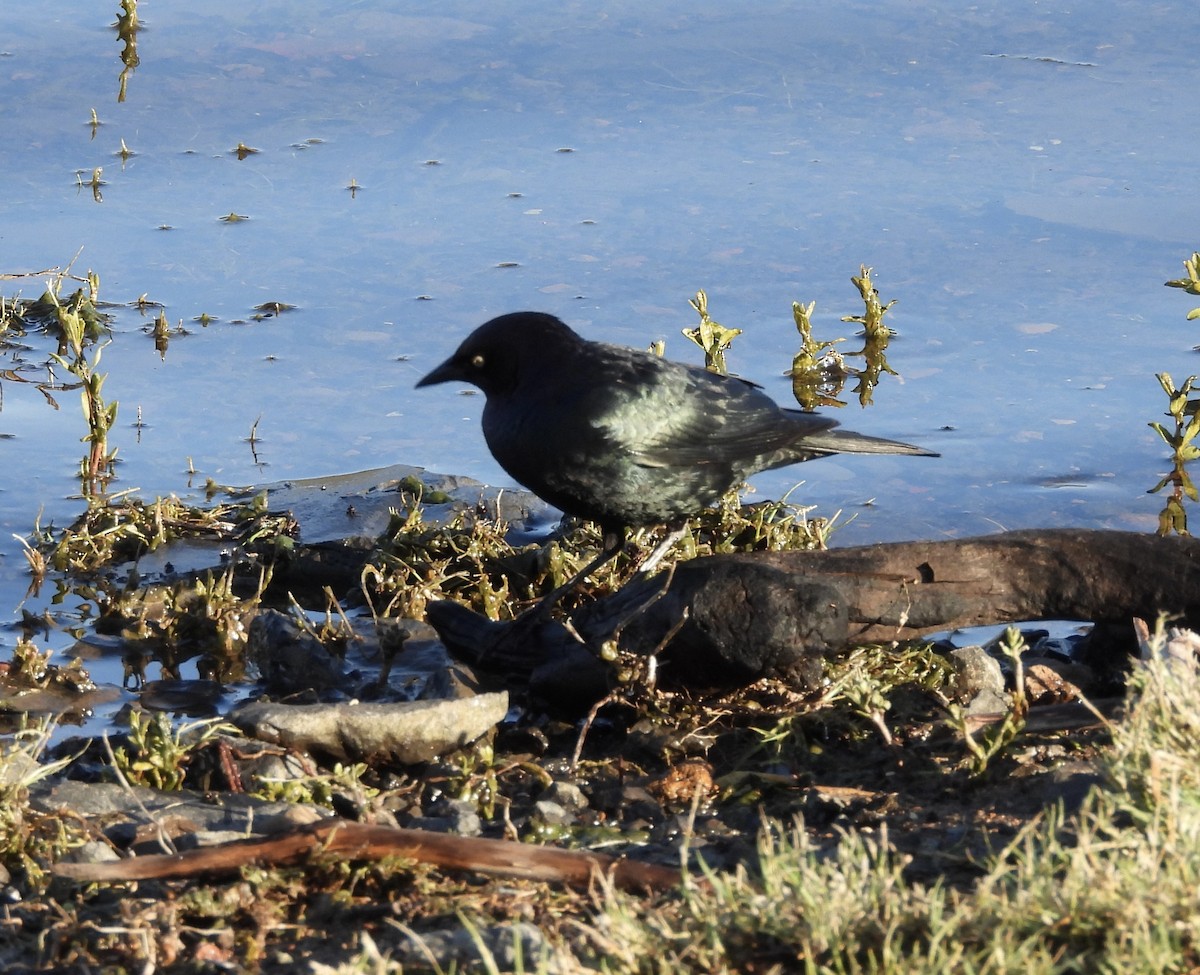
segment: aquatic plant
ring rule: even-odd
[[[725,359],[725,354],[735,337],[743,332],[739,328],[727,328],[709,317],[707,293],[703,290],[699,290],[694,298],[688,300],[700,318],[700,323],[692,329],[684,329],[682,333],[704,351],[706,368],[721,375],[726,375],[728,371]]]
[[[1169,485],[1173,488],[1159,517],[1158,534],[1165,535],[1173,531],[1182,535],[1188,535],[1187,516],[1183,504],[1184,497],[1194,502],[1200,499],[1200,495],[1187,469],[1188,463],[1200,455],[1200,447],[1193,442],[1200,431],[1200,401],[1189,398],[1197,382],[1197,376],[1189,376],[1180,388],[1176,388],[1169,373],[1159,373],[1156,377],[1169,399],[1167,414],[1174,421],[1174,428],[1170,429],[1155,420],[1149,424],[1171,449],[1172,469],[1147,493],[1157,493]]]

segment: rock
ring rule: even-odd
[[[326,754],[339,760],[410,764],[428,761],[472,742],[504,718],[508,708],[508,694],[499,692],[455,700],[388,703],[348,703],[293,705],[255,701],[237,706],[228,717],[249,735],[286,747]]]
[[[69,851],[63,857],[64,862],[83,863],[91,863],[112,862],[121,858],[110,844],[99,840],[91,840]]]
[[[344,682],[342,665],[313,634],[305,631],[288,615],[272,609],[264,609],[257,613],[249,626],[247,658],[272,693],[285,694],[308,690],[340,687]]]
[[[545,789],[540,798],[554,803],[570,811],[579,811],[588,807],[588,801],[586,796],[576,783],[562,781],[555,781]]]
[[[967,702],[967,714],[972,715],[985,714],[1007,711],[1012,703],[1006,692],[1004,678],[999,662],[980,646],[970,646],[951,651],[948,655],[957,673],[955,697]]]
[[[574,822],[574,816],[559,803],[543,799],[535,802],[532,818],[541,825],[550,826],[567,826]]]
[[[441,800],[434,804],[429,815],[415,818],[408,824],[410,828],[418,828],[435,832],[452,833],[464,836],[481,836],[483,831],[482,822],[474,802],[467,800]]]
[[[115,783],[66,781],[40,782],[30,790],[30,805],[39,811],[53,814],[65,810],[85,818],[102,818],[114,827],[130,823],[135,833],[138,825],[169,816],[177,822],[187,819],[195,830],[249,834],[268,834],[329,816],[329,811],[321,807],[299,803],[266,801],[238,793],[220,793],[220,802],[212,801],[211,795],[191,791],[165,792],[138,786],[125,787]]]
[[[1059,674],[1055,669],[1043,663],[1026,666],[1024,673],[1025,693],[1030,703],[1034,705],[1062,703],[1078,699],[1081,693],[1079,688]]]
[[[304,539],[309,543],[350,538],[356,536],[374,538],[387,529],[394,510],[407,506],[406,497],[420,498],[427,522],[446,520],[463,511],[471,511],[483,505],[489,514],[513,524],[523,523],[532,517],[544,517],[548,509],[545,503],[526,491],[488,486],[470,478],[436,473],[407,465],[394,466],[344,474],[258,485],[255,490],[267,489],[272,510],[289,509],[299,524]]]

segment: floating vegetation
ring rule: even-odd
[[[210,539],[229,546],[254,547],[268,539],[270,548],[277,547],[276,539],[293,536],[297,528],[290,515],[273,513],[267,509],[267,495],[263,491],[248,502],[220,504],[210,508],[193,508],[172,495],[149,502],[130,496],[113,498],[106,504],[91,507],[72,525],[64,530],[48,555],[48,562],[59,571],[89,576],[110,565],[131,562],[169,542],[184,539]]]
[[[120,0],[120,8],[117,21],[113,26],[117,32],[118,38],[124,46],[120,56],[123,66],[119,79],[118,103],[126,101],[128,81],[133,72],[140,63],[137,46],[138,36],[141,27],[137,12],[138,0]]]
[[[102,187],[108,184],[102,179],[103,167],[96,167],[91,173],[90,177],[85,181],[84,177],[86,170],[76,170],[77,186],[81,189],[86,187],[91,189],[94,201],[101,204],[103,201]]]
[[[1200,295],[1200,252],[1196,252],[1183,262],[1188,276],[1184,279],[1168,280],[1165,285],[1186,290],[1189,294]],[[1192,309],[1187,315],[1187,320],[1194,320],[1200,317],[1200,307]]]
[[[1188,536],[1187,516],[1183,503],[1184,497],[1193,502],[1200,500],[1200,494],[1186,466],[1200,455],[1200,446],[1195,442],[1200,430],[1200,398],[1191,398],[1200,380],[1195,376],[1189,376],[1178,389],[1169,373],[1155,375],[1168,398],[1167,416],[1173,420],[1173,430],[1154,420],[1149,424],[1170,448],[1172,468],[1148,493],[1158,493],[1170,485],[1171,491],[1159,516],[1157,534],[1166,535],[1173,531]],[[1200,251],[1183,262],[1189,277],[1165,282],[1167,286],[1182,289],[1193,295],[1200,295]],[[1189,320],[1200,318],[1200,308],[1194,308],[1186,315]]]
[[[816,341],[812,335],[811,315],[815,309],[815,301],[806,306],[793,301],[793,318],[801,339],[801,349],[796,354],[789,372],[794,397],[807,411],[821,407],[840,407],[846,404],[837,398],[844,386],[848,372],[843,358],[834,347],[845,339],[840,338],[830,341]]]
[[[159,354],[164,361],[172,332],[164,311],[161,310],[148,330],[154,339],[155,349]],[[178,335],[187,335],[181,320],[174,332]]]
[[[1200,454],[1200,446],[1193,442],[1200,431],[1200,399],[1192,399],[1191,394],[1198,381],[1196,376],[1189,376],[1178,390],[1168,372],[1156,376],[1169,400],[1167,414],[1173,420],[1174,428],[1170,429],[1155,420],[1149,424],[1171,449],[1172,469],[1147,493],[1158,493],[1169,485],[1172,490],[1159,517],[1158,534],[1165,535],[1172,531],[1188,536],[1187,517],[1183,504],[1184,497],[1193,502],[1200,500],[1200,495],[1186,466]]]
[[[268,318],[277,316],[289,311],[295,310],[297,306],[279,301],[268,301],[255,306],[253,310],[256,314],[251,317],[255,320],[264,320]]]
[[[0,299],[0,351],[9,348],[14,340],[35,330],[55,336],[57,347],[44,363],[22,363],[0,371],[0,380],[30,384],[39,391],[53,408],[59,408],[55,394],[62,391],[80,390],[87,430],[82,440],[89,445],[87,454],[79,465],[83,497],[91,499],[101,492],[112,477],[116,451],[108,448],[108,433],[116,419],[117,403],[104,401],[102,391],[105,375],[97,370],[104,346],[110,341],[107,316],[97,311],[99,278],[91,272],[83,279],[72,277],[69,267],[65,272],[55,269],[31,276],[47,278],[43,294],[34,301]],[[66,298],[61,296],[63,285],[69,279],[84,283]],[[64,382],[57,375],[56,366],[67,372],[72,379]]]
[[[862,407],[872,403],[873,391],[884,373],[898,375],[888,364],[885,353],[890,340],[895,332],[883,322],[885,314],[895,304],[894,300],[882,305],[871,278],[872,269],[864,265],[860,269],[860,276],[851,278],[865,304],[865,314],[845,317],[841,321],[858,323],[863,325],[864,347],[856,352],[847,352],[847,356],[861,357],[864,361],[864,367],[852,371],[858,377],[854,389]]]
[[[704,290],[699,290],[694,298],[688,300],[701,319],[699,325],[691,329],[684,329],[682,334],[704,350],[706,368],[713,372],[724,375],[728,373],[725,358],[725,353],[736,336],[742,333],[741,329],[727,328],[709,317],[707,296]]]
[[[863,265],[858,276],[851,277],[865,305],[864,314],[842,317],[842,321],[863,325],[864,347],[854,352],[839,353],[834,347],[845,340],[819,341],[813,337],[811,317],[815,309],[815,301],[805,305],[793,301],[792,309],[793,319],[801,339],[801,348],[795,355],[788,373],[796,400],[806,411],[821,407],[841,407],[847,405],[839,397],[851,376],[857,380],[853,390],[862,406],[871,405],[874,390],[884,373],[897,375],[886,360],[886,350],[894,331],[884,323],[884,315],[896,302],[882,303],[871,279],[872,269]],[[686,337],[704,350],[706,368],[722,374],[727,374],[725,355],[741,329],[727,327],[709,317],[707,294],[701,289],[689,302],[700,317],[700,325],[682,331]],[[861,367],[848,366],[845,360],[851,357],[861,358],[865,364]],[[657,354],[664,355],[664,344],[656,343],[650,349]]]
[[[18,642],[10,660],[0,676],[0,683],[6,692],[15,688],[44,690],[57,689],[77,694],[96,689],[95,685],[83,667],[82,661],[77,658],[65,667],[51,663],[51,652],[42,652],[30,641],[23,639]]]

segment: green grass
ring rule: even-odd
[[[969,889],[906,880],[904,860],[882,834],[844,833],[832,849],[813,840],[800,821],[764,825],[755,867],[695,880],[681,896],[654,903],[609,891],[589,929],[589,961],[611,973],[726,972],[942,973],[954,971],[1036,975],[1073,972],[1192,972],[1200,962],[1200,695],[1196,666],[1152,660],[1136,672],[1129,685],[1129,714],[1112,729],[1113,741],[1102,759],[1108,787],[1094,790],[1073,818],[1052,807],[994,855],[983,878]]]

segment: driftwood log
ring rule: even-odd
[[[1048,619],[1129,624],[1133,617],[1154,620],[1160,612],[1191,626],[1200,628],[1200,541],[1187,537],[1065,529],[1021,531],[959,540],[892,543],[830,550],[716,556],[680,563],[669,577],[638,578],[619,592],[575,611],[570,622],[583,643],[559,623],[518,620],[509,624],[492,623],[452,603],[430,606],[430,621],[453,654],[483,666],[526,675],[535,689],[541,684],[560,695],[567,675],[582,700],[601,690],[609,668],[595,658],[595,648],[616,634],[621,650],[660,656],[663,678],[696,685],[727,685],[768,676],[803,678],[823,654],[852,644],[909,640],[960,627]]]

